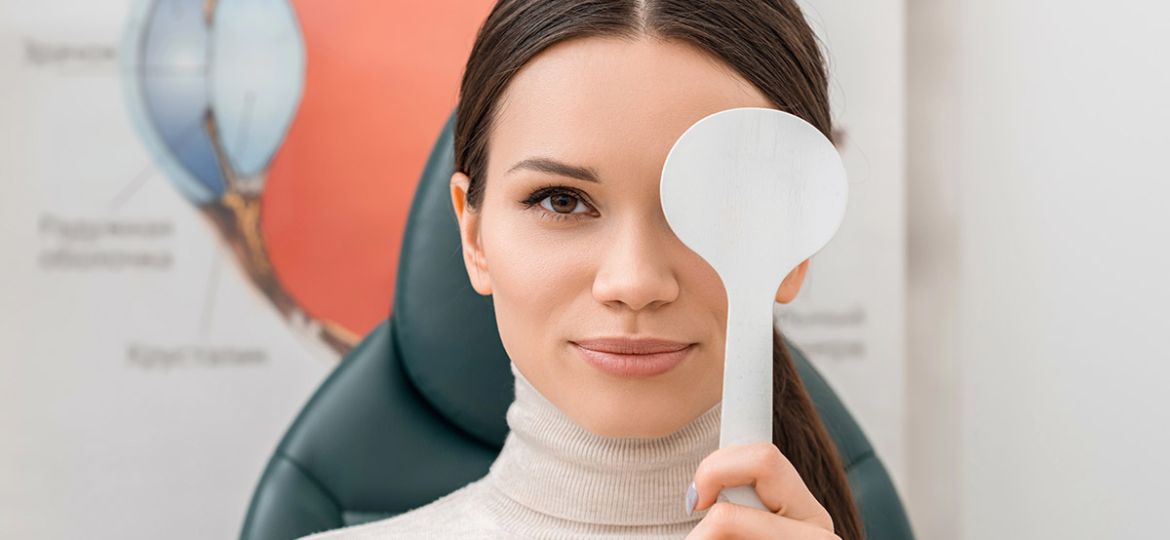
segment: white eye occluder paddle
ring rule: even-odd
[[[668,223],[679,239],[714,268],[726,289],[728,310],[720,437],[720,448],[772,440],[772,385],[773,309],[777,289],[786,275],[825,246],[835,234],[844,217],[848,195],[847,176],[840,155],[827,137],[805,120],[777,109],[747,107],[722,110],[700,119],[682,134],[669,152],[663,168],[660,189],[661,203]],[[724,488],[722,495],[732,502],[768,511],[751,485]]]

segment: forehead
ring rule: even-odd
[[[669,148],[690,125],[709,114],[733,107],[775,107],[760,91],[715,57],[685,42],[646,37],[635,40],[590,37],[562,42],[541,52],[517,72],[500,100],[489,146],[489,176],[498,177],[515,162],[532,156],[549,157],[595,168],[604,184],[608,178],[658,178]]]

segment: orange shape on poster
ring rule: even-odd
[[[460,77],[478,29],[494,2],[487,0],[420,0],[388,2],[384,0],[293,1],[306,44],[307,68],[303,98],[283,145],[273,158],[261,205],[261,230],[278,279],[311,317],[338,323],[355,334],[364,335],[389,314],[406,217],[423,167],[440,129],[457,104]]]

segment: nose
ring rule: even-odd
[[[627,306],[630,310],[654,309],[674,301],[680,292],[672,246],[678,241],[663,216],[659,215],[657,220],[643,214],[641,219],[632,219],[618,227],[614,227],[606,248],[599,253],[601,258],[592,288],[593,295],[601,303],[614,307]]]

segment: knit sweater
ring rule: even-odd
[[[718,448],[721,407],[718,403],[675,432],[661,438],[612,438],[591,433],[568,417],[531,385],[513,363],[511,368],[515,378],[515,399],[505,414],[510,431],[501,450],[485,476],[423,506],[386,519],[312,535],[304,540],[365,540],[399,538],[487,539],[502,538],[558,539],[683,538],[705,514],[705,509],[688,516],[685,509],[685,493],[701,460]]]

